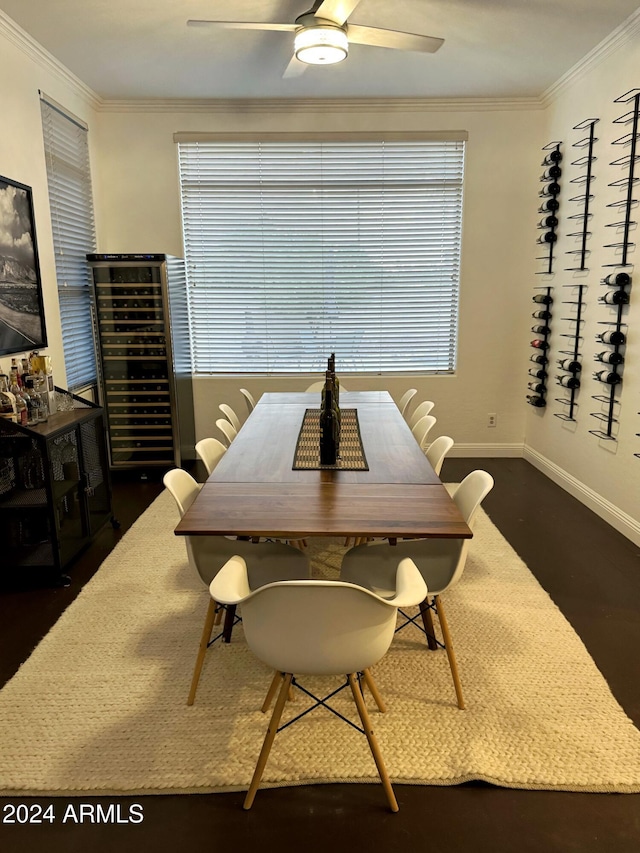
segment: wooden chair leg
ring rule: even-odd
[[[431,650],[437,650],[438,646],[435,635],[435,631],[430,607],[429,607],[428,598],[420,604],[420,611],[426,635],[428,647]]]
[[[276,704],[269,724],[258,760],[243,806],[245,810],[250,809],[252,805],[272,746],[288,695],[290,685],[293,677],[291,673],[285,673]]]
[[[222,621],[222,616],[224,612],[224,606],[216,604],[216,611],[214,623],[215,625],[219,625]]]
[[[216,603],[210,598],[201,638],[187,703],[189,706],[193,705],[198,684],[206,652],[213,628],[215,613]]]
[[[276,671],[274,675],[261,709],[263,713],[267,712],[275,695],[283,677],[281,672]]]
[[[384,762],[383,758],[381,753],[371,725],[367,710],[359,688],[356,676],[352,672],[348,677],[349,682],[357,709],[384,789],[392,812],[397,812],[399,809]]]
[[[381,713],[386,713],[386,706],[378,690],[377,686],[369,669],[365,669],[363,672],[363,677],[361,682],[361,686],[366,685],[371,693],[378,708]]]
[[[441,596],[435,596],[436,609],[440,624],[453,679],[459,709],[463,710],[465,707],[457,665],[447,621],[440,597]]]

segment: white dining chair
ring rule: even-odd
[[[253,396],[248,390],[244,388],[239,388],[240,392],[243,396],[245,400],[248,410],[248,414],[251,414],[256,405],[256,402]]]
[[[228,448],[217,439],[211,437],[207,437],[197,442],[195,446],[196,453],[205,466],[208,475],[209,477]]]
[[[401,414],[403,417],[406,415],[408,407],[413,398],[417,393],[417,389],[411,388],[404,393],[400,399],[397,404]]]
[[[321,393],[323,389],[325,384],[325,380],[312,383],[306,390],[306,393]],[[344,385],[340,379],[340,393],[347,392],[347,388]]]
[[[393,638],[398,608],[417,604],[427,596],[427,588],[420,574],[411,560],[401,560],[397,566],[392,597],[383,598],[359,586],[337,581],[318,580],[279,582],[252,591],[248,580],[246,562],[240,557],[233,557],[219,572],[210,585],[210,594],[214,600],[228,605],[241,606],[244,632],[248,646],[259,659],[276,671],[262,708],[266,712],[281,680],[280,690],[244,804],[245,810],[251,807],[271,749],[291,686],[296,686],[328,710],[339,715],[326,702],[336,691],[321,699],[297,683],[296,675],[326,676],[343,675],[347,677],[340,690],[350,687],[362,726],[361,730],[367,737],[391,810],[397,812],[398,806],[362,695],[359,677],[362,673],[381,711],[386,710],[369,670],[387,651]],[[306,711],[289,721],[288,725],[304,715]]]
[[[227,446],[230,446],[232,442],[237,436],[237,431],[229,421],[225,418],[221,418],[216,420],[216,425],[221,431],[225,437],[227,442]]]
[[[424,417],[420,418],[412,428],[412,432],[415,438],[422,450],[425,450],[428,435],[430,431],[436,423],[436,418],[431,415],[425,415]]]
[[[209,585],[226,562],[235,555],[241,555],[249,564],[247,584],[252,590],[277,581],[310,578],[310,565],[305,555],[299,550],[281,543],[269,542],[256,543],[218,536],[186,536],[185,542],[189,562],[205,586]],[[188,706],[193,704],[207,648],[220,639],[230,643],[233,626],[239,621],[234,606],[225,607],[225,621],[222,631],[212,639],[213,628],[217,618],[222,612],[222,607],[217,611],[215,599],[210,599],[201,638],[187,701]],[[163,483],[175,500],[181,518],[199,494],[200,486],[188,472],[178,468],[168,471],[163,478]]]
[[[236,431],[236,433],[239,432],[242,425],[240,419],[234,410],[228,405],[223,403],[219,405],[219,410],[224,414],[226,418],[232,425]]]
[[[429,415],[435,404],[433,401],[424,401],[419,404],[407,420],[408,425],[412,429],[419,420],[424,416]]]
[[[427,637],[430,649],[444,646],[448,657],[459,709],[465,708],[457,664],[441,595],[459,581],[463,573],[470,546],[470,539],[456,539],[435,538],[416,540],[405,540],[393,545],[378,541],[355,547],[346,553],[342,562],[340,579],[352,583],[361,585],[381,596],[392,596],[395,586],[395,572],[399,560],[407,557],[413,560],[425,581],[429,591],[428,595],[420,605],[420,612],[414,617],[401,611],[407,620],[399,629],[411,624],[421,627]],[[474,470],[454,490],[453,499],[468,526],[472,529],[480,504],[494,486],[494,480],[485,470]],[[436,637],[431,616],[432,611],[437,615],[444,643],[439,644]],[[416,623],[418,618],[422,619],[422,627]]]
[[[436,475],[440,476],[441,471],[444,459],[454,444],[454,440],[450,436],[443,435],[433,440],[425,452],[425,454]]]

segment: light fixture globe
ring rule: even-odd
[[[335,26],[316,25],[302,28],[296,32],[294,42],[294,51],[297,59],[308,64],[317,65],[334,64],[345,59],[348,54],[348,41],[346,33],[343,29]]]

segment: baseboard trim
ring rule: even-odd
[[[484,458],[499,457],[522,458],[524,449],[524,445],[520,443],[515,444],[499,443],[492,444],[484,443],[455,443],[449,455],[450,457],[471,458]]]
[[[640,523],[586,485],[529,446],[524,445],[522,457],[529,462],[553,481],[599,516],[636,545],[640,547]]]

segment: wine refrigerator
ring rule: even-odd
[[[191,353],[188,322],[185,269],[182,259],[163,254],[90,254],[86,256],[92,270],[96,348],[98,354],[100,398],[107,415],[108,449],[111,468],[173,467],[195,457],[194,444],[195,440]]]

